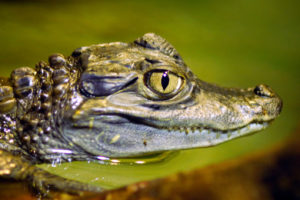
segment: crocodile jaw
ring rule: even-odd
[[[175,127],[161,128],[157,128],[142,124],[137,124],[123,117],[106,115],[105,119],[95,118],[93,117],[86,121],[86,120],[80,122],[78,121],[70,127],[66,128],[66,134],[71,142],[76,145],[81,146],[85,151],[94,156],[103,156],[116,158],[119,157],[133,157],[151,153],[173,150],[187,149],[212,146],[243,136],[265,129],[268,126],[269,122],[258,123],[254,122],[242,127],[232,130],[225,131],[191,127],[179,128]]]

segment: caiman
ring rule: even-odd
[[[0,174],[2,178],[9,178],[29,181],[33,187],[40,191],[44,192],[51,188],[68,192],[85,191],[101,191],[101,188],[65,179],[47,172],[34,165],[38,163],[55,162],[70,162],[76,160],[98,160],[104,157],[111,158],[133,157],[167,151],[213,146],[266,128],[280,113],[282,106],[282,102],[278,95],[274,93],[270,87],[262,84],[255,87],[244,89],[226,88],[205,82],[197,78],[188,67],[173,46],[160,36],[152,33],[148,33],[131,43],[114,42],[78,48],[68,58],[60,54],[55,54],[49,57],[49,62],[39,62],[34,69],[27,67],[17,68],[12,72],[10,78],[0,78]]]

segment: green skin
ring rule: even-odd
[[[149,33],[131,43],[123,43],[119,42],[82,47],[74,51],[70,57],[66,58],[59,54],[55,54],[49,58],[49,64],[41,62],[33,69],[25,67],[14,70],[9,78],[0,78],[0,175],[4,177],[30,180],[37,190],[44,192],[50,187],[68,192],[81,191],[101,191],[101,189],[61,178],[47,173],[37,168],[32,164],[50,162],[60,162],[78,160],[97,160],[106,157],[112,158],[133,157],[166,151],[211,146],[264,129],[274,119],[279,115],[282,107],[282,100],[267,85],[259,85],[253,88],[244,89],[224,88],[200,80],[191,72],[173,46],[159,36]]]

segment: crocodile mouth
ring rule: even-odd
[[[231,129],[226,130],[222,130],[208,127],[202,126],[190,126],[192,127],[185,126],[159,127],[159,129],[164,129],[170,131],[168,132],[180,131],[178,132],[183,132],[188,135],[188,134],[198,132],[204,132],[208,134],[212,133],[227,134],[233,133],[236,132],[242,133],[258,129],[260,130],[266,128],[273,120],[269,121],[263,122],[252,122],[246,125],[239,127]]]
[[[143,127],[139,130],[143,130],[143,128],[148,127],[148,129],[152,129],[154,131],[161,132],[159,131],[177,134],[185,134],[186,136],[191,135],[210,135],[210,144],[214,140],[223,140],[215,143],[219,143],[223,141],[246,135],[260,131],[268,127],[273,120],[265,121],[252,121],[251,123],[235,128],[224,130],[213,128],[201,125],[195,126],[158,126],[154,123],[149,123],[149,121],[145,121],[141,119],[134,117],[130,116],[116,115],[105,114],[103,115],[91,117],[87,120],[80,121],[72,124],[73,128],[85,128],[92,129],[96,127],[100,127],[103,126],[103,123],[112,125],[125,126],[129,124],[135,124],[135,127]],[[101,122],[99,125],[96,121]]]
[[[115,158],[133,157],[147,155],[150,153],[170,151],[171,150],[179,150],[213,146],[244,136],[263,130],[269,125],[270,121],[264,121],[260,122],[254,121],[248,124],[233,129],[221,130],[203,126],[160,126],[153,121],[143,120],[143,119],[130,116],[111,114],[106,114],[104,115],[93,115],[84,119],[73,121],[73,123],[66,123],[72,127],[66,128],[65,137],[85,151],[92,155],[98,155]]]
[[[181,135],[183,138],[186,137],[194,138],[198,136],[199,138],[203,138],[201,142],[201,144],[197,143],[193,144],[192,142],[188,147],[184,148],[184,147],[181,149],[188,149],[202,147],[207,147],[216,145],[241,137],[253,134],[262,130],[266,129],[273,120],[269,121],[261,122],[254,122],[247,124],[247,125],[232,129],[225,130],[221,130],[205,127],[198,127],[200,126],[194,127],[160,127],[160,129],[165,130],[174,135]]]

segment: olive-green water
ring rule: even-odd
[[[282,115],[266,130],[248,137],[238,139],[215,147],[182,151],[161,162],[146,164],[103,164],[80,162],[66,163],[54,167],[43,165],[43,168],[66,177],[111,188],[142,180],[147,180],[165,176],[180,171],[186,171],[240,156],[251,152],[260,151],[285,139],[296,127],[299,122],[300,82],[299,78],[300,66],[300,23],[299,0],[240,0],[158,1],[141,1],[137,0],[127,1],[58,1],[31,1],[0,1],[0,64],[1,76],[8,76],[12,69],[25,65],[33,67],[40,60],[46,60],[50,54],[58,52],[68,55],[76,48],[85,45],[115,41],[131,41],[147,32],[154,32],[161,35],[170,41],[180,53],[192,70],[203,80],[230,87],[247,87],[262,83],[270,85],[283,98],[284,104]]]

